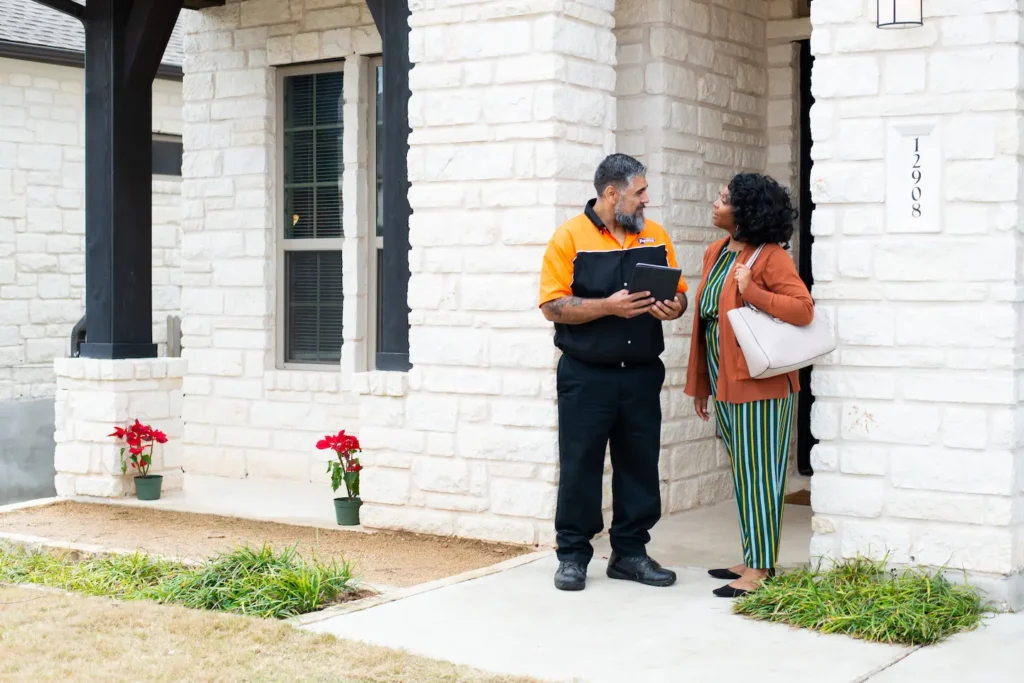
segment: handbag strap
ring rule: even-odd
[[[746,265],[748,269],[752,269],[753,266],[756,260],[764,248],[764,243],[758,247],[754,253],[748,261]]]
[[[761,244],[763,245],[758,246],[754,253],[748,261],[746,265],[748,269],[752,269],[753,266],[756,260],[764,248],[765,244]],[[744,301],[744,306],[758,312],[763,312],[752,304],[748,302]]]

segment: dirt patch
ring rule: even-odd
[[[800,490],[786,495],[785,500],[785,504],[791,505],[810,506],[811,504],[811,492],[808,490]]]
[[[395,532],[364,533],[355,531],[334,530],[130,506],[60,502],[41,507],[28,508],[0,514],[0,531],[38,536],[55,540],[95,544],[118,549],[140,549],[159,554],[191,559],[201,559],[244,545],[257,548],[266,544],[276,549],[296,546],[301,555],[352,561],[355,575],[362,581],[395,586],[409,586],[488,566],[531,552],[531,547]]]
[[[402,652],[302,631],[284,623],[143,602],[117,602],[113,600],[0,586],[0,680],[13,683],[60,680],[111,683],[134,681],[282,681],[370,681],[382,683],[501,683],[526,682],[532,679],[499,676]]]

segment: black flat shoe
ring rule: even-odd
[[[723,568],[721,569],[714,569],[708,570],[708,574],[713,578],[723,580],[727,580],[732,581],[741,578],[741,575],[735,573],[728,569]]]
[[[713,590],[713,594],[719,597],[726,598],[737,598],[745,595],[751,592],[746,590],[733,587],[728,584],[717,589]]]
[[[742,577],[740,575],[735,573],[728,569],[713,569],[708,571],[708,574],[712,577],[717,579],[733,581]],[[768,573],[768,578],[773,578],[776,574],[775,569],[771,569]]]
[[[606,573],[608,578],[633,581],[646,585],[660,587],[670,586],[676,582],[677,577],[675,572],[662,568],[660,564],[646,555],[631,557],[622,557],[613,552],[610,557]]]
[[[581,563],[573,561],[561,561],[554,577],[554,584],[557,589],[565,591],[580,591],[585,588],[587,573],[587,567]]]

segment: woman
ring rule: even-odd
[[[686,394],[693,397],[696,413],[703,421],[709,421],[708,396],[715,396],[715,417],[730,456],[743,545],[744,563],[727,569],[710,570],[712,577],[733,581],[713,592],[720,597],[737,597],[753,590],[774,571],[779,545],[785,490],[794,393],[799,390],[798,372],[762,379],[752,379],[726,314],[748,303],[788,323],[801,326],[810,324],[814,314],[813,302],[788,253],[795,215],[788,192],[770,177],[745,172],[734,177],[713,206],[713,224],[729,236],[712,244],[705,253],[687,372]],[[761,250],[751,268],[747,265],[760,246]]]

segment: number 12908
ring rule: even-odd
[[[920,138],[915,138],[914,141],[915,146],[914,151],[914,161],[911,176],[914,182],[910,194],[912,202],[911,207],[911,213],[912,217],[917,218],[922,216],[921,204],[922,192],[923,192],[920,184],[922,179],[921,160],[921,155],[919,145]]]

